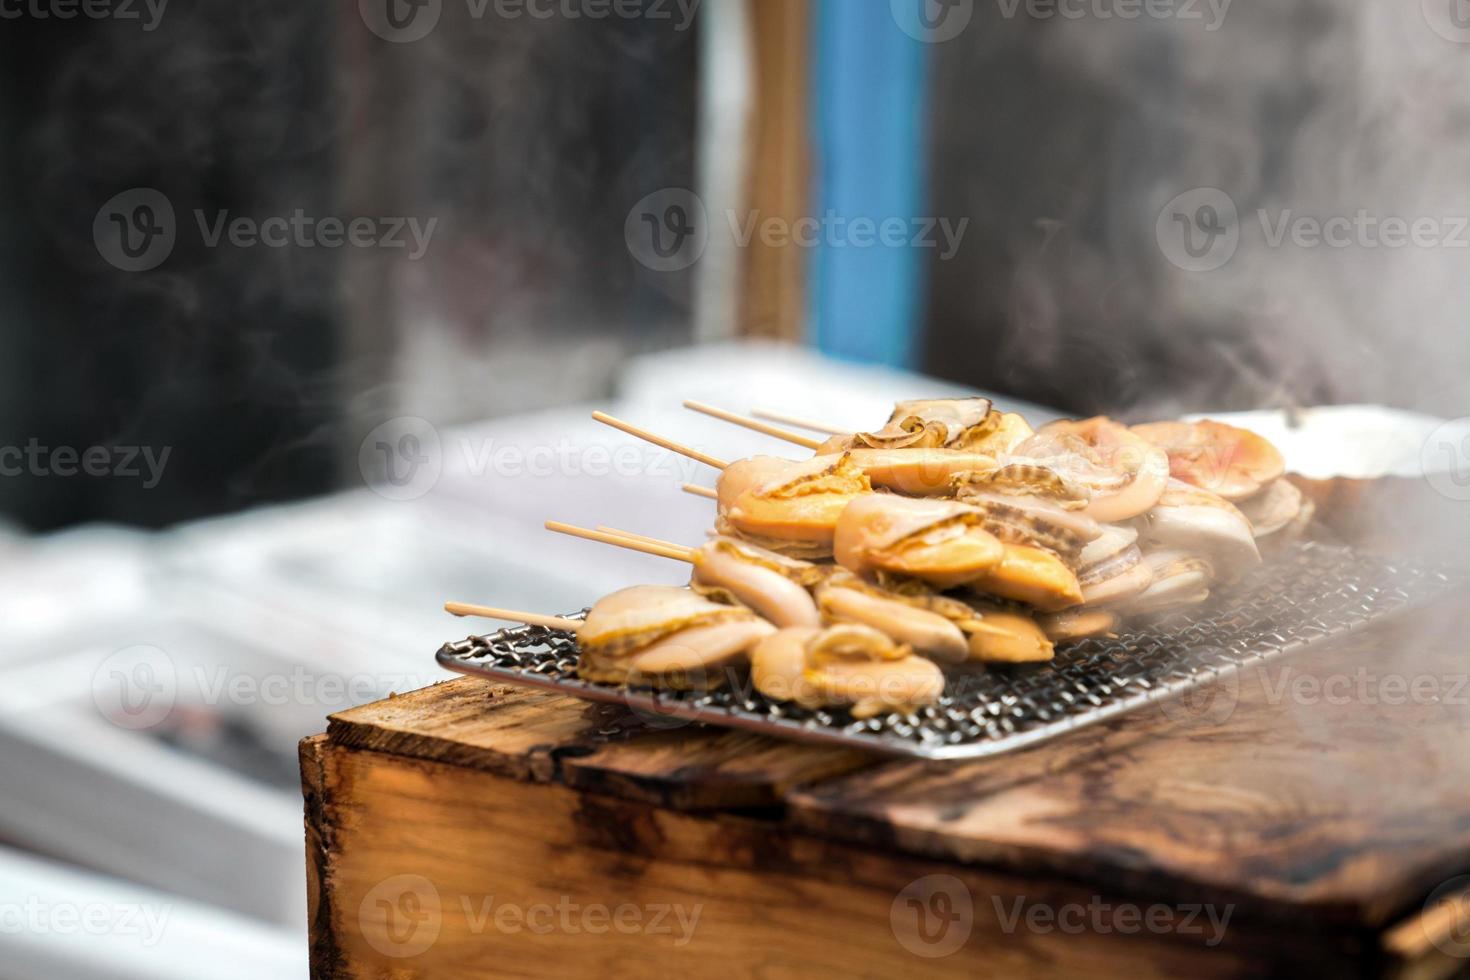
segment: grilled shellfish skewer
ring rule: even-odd
[[[1210,491],[1232,502],[1252,497],[1285,474],[1285,462],[1278,449],[1266,439],[1251,431],[1222,423],[1207,420],[1198,422],[1159,422],[1133,426],[1132,431],[1167,451],[1171,476],[1187,483]]]
[[[846,454],[836,457],[816,457],[804,463],[759,456],[736,462],[723,470],[717,483],[718,515],[715,528],[722,534],[737,534],[769,549],[803,559],[830,556],[839,517],[852,500],[871,494],[872,484]]]
[[[1163,493],[1169,476],[1169,461],[1166,452],[1112,419],[1097,417],[1081,421],[1065,420],[1050,423],[1037,430],[1035,435],[1015,447],[1011,457],[1034,460],[1088,488],[1091,495],[1083,512],[1099,522],[1110,523],[1127,520],[1145,513],[1156,504]]]
[[[853,576],[851,581],[843,581],[834,576],[832,582],[817,589],[817,600],[823,619],[833,623],[854,623],[879,630],[899,643],[909,646],[917,653],[937,662],[953,664],[967,660],[970,650],[966,635],[951,618],[900,597],[888,595]]]
[[[1031,428],[1019,415],[997,411],[988,398],[961,398],[907,401],[897,403],[886,425],[878,431],[834,435],[817,452],[869,449],[884,450],[919,449],[979,452],[994,455],[1004,453],[1032,434]]]
[[[943,450],[912,450],[894,451],[860,449],[849,452],[820,452],[808,461],[780,460],[773,457],[751,457],[762,462],[762,475],[769,480],[783,476],[778,470],[781,464],[790,469],[790,479],[803,474],[805,467],[813,466],[820,470],[851,463],[858,473],[872,482],[903,493],[923,496],[942,495],[948,492],[950,481],[960,473],[993,468],[996,462],[992,456],[980,453]],[[593,413],[594,419],[648,442],[725,471],[741,464],[725,461],[598,411]]]
[[[1165,548],[1181,549],[1209,560],[1227,577],[1233,577],[1245,568],[1259,564],[1261,560],[1250,521],[1231,503],[1211,492],[1172,478],[1157,504],[1142,520],[1140,532],[1147,543]]]
[[[842,513],[836,527],[833,552],[839,565],[861,576],[879,571],[920,579],[942,590],[971,582],[1001,562],[1005,555],[1005,546],[983,527],[983,513],[957,502],[907,498],[890,495],[871,494],[855,498]]]
[[[682,588],[663,586],[635,586],[604,597],[594,605],[577,633],[579,650],[578,674],[586,681],[620,684],[646,684],[673,689],[704,689],[721,686],[726,680],[725,668],[739,664],[754,645],[777,629],[745,607],[719,604]]]
[[[855,624],[842,624],[823,629],[799,628],[781,630],[759,641],[751,655],[751,678],[757,690],[774,699],[794,702],[809,709],[850,706],[854,718],[863,719],[890,712],[908,713],[936,702],[944,691],[945,677],[933,662],[919,657],[878,630]]]
[[[547,522],[548,529],[599,542],[689,563],[695,566],[690,586],[695,592],[708,598],[729,599],[731,604],[748,607],[779,627],[821,625],[821,616],[808,588],[826,576],[820,567],[756,547],[745,542],[723,537],[713,539],[695,550],[658,539],[605,527],[593,531],[555,522]]]
[[[576,634],[580,651],[578,673],[588,681],[624,684],[644,684],[671,689],[705,689],[725,684],[725,667],[739,663],[751,647],[776,629],[745,608],[715,604],[685,589],[657,586],[639,586],[613,593],[596,603],[584,621],[499,608],[447,602],[445,610],[455,615],[511,620]]]

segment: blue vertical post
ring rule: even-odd
[[[914,219],[923,216],[924,116],[928,47],[900,28],[890,0],[815,0],[813,88],[813,213],[823,221],[824,233],[812,259],[810,288],[812,342],[822,351],[842,358],[906,367],[916,366],[921,347],[922,297],[922,251],[909,245],[853,244],[854,220]],[[928,0],[906,0],[918,6]]]

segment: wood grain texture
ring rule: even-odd
[[[667,719],[644,719],[620,706],[597,704],[548,692],[532,691],[472,678],[461,678],[333,715],[327,732],[336,744],[474,767],[511,778],[564,783],[583,789],[677,808],[770,806],[779,803],[788,789],[873,763],[873,757],[863,753],[794,745],[765,737]]]
[[[684,813],[553,785],[523,782],[460,766],[392,756],[320,742],[313,747],[323,806],[307,810],[317,838],[331,843],[319,885],[331,898],[313,903],[328,916],[332,941],[314,944],[314,978],[637,977],[684,974],[715,977],[896,977],[1163,976],[1241,977],[1308,970],[1346,975],[1363,949],[1361,936],[1311,934],[1234,921],[1218,936],[1192,926],[1149,931],[1127,923],[1121,911],[1106,911],[1086,929],[1038,927],[1010,918],[1016,908],[1079,909],[1099,900],[1085,885],[956,867],[796,833],[778,823],[723,814]],[[956,947],[942,958],[919,954],[938,947],[915,945],[916,912],[903,898],[918,878],[947,874],[946,893],[966,901],[936,934]]]
[[[757,222],[778,219],[789,229],[809,214],[810,140],[808,113],[810,30],[811,4],[786,0],[755,0],[748,4],[752,37],[753,110],[751,114],[751,152],[745,204],[748,216]],[[766,243],[758,233],[742,251],[745,261],[740,322],[744,335],[799,343],[805,333],[808,250],[790,242]]]
[[[1396,620],[1268,667],[1249,668],[1214,692],[1214,700],[1149,709],[1016,756],[960,765],[888,764],[805,788],[788,797],[791,822],[809,832],[1030,874],[1061,873],[1125,894],[1235,902],[1263,917],[1377,928],[1410,913],[1438,883],[1470,869],[1470,695],[1465,604],[1456,602]]]

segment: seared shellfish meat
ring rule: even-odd
[[[704,596],[747,606],[778,627],[819,626],[822,619],[809,589],[826,577],[822,566],[792,558],[737,539],[722,536],[712,539],[694,552],[691,589]]]
[[[881,571],[921,579],[941,589],[957,587],[978,577],[1002,561],[1006,547],[983,527],[984,513],[958,502],[907,498],[881,493],[854,498],[839,518],[834,541],[834,556],[841,566],[860,575]]]
[[[1003,453],[1030,435],[1032,430],[1020,415],[996,411],[988,398],[962,398],[906,401],[897,403],[885,427],[874,432],[835,436],[824,444],[818,452],[865,448],[885,450],[908,449],[940,449],[978,451],[992,454]]]
[[[1172,478],[1157,505],[1143,519],[1141,534],[1148,543],[1166,548],[1180,549],[1210,560],[1222,574],[1232,578],[1246,568],[1261,563],[1250,521],[1231,503],[1211,492]]]
[[[1062,420],[1045,425],[1014,449],[1012,456],[1032,459],[1063,475],[1073,483],[1086,487],[1091,494],[1083,512],[1095,520],[1106,523],[1126,520],[1144,513],[1154,506],[1164,491],[1169,474],[1169,460],[1165,452],[1119,423],[1103,416],[1081,421]]]
[[[944,690],[945,677],[935,664],[900,645],[878,630],[857,624],[841,624],[822,630],[806,628],[785,629],[766,636],[751,653],[751,677],[755,688],[769,697],[796,703],[807,708],[850,707],[854,717],[861,719],[891,712],[906,714],[936,702]]]
[[[734,534],[775,551],[795,557],[824,557],[830,555],[838,517],[853,499],[871,493],[872,485],[847,453],[799,462],[771,457],[754,457],[731,464],[722,471],[717,486],[718,517],[716,527],[721,534]]]
[[[586,681],[619,684],[646,684],[674,689],[701,689],[723,685],[726,667],[738,664],[753,645],[776,629],[747,608],[716,603],[683,588],[660,586],[637,586],[611,593],[593,606],[577,634],[580,651],[578,674]]]
[[[818,603],[828,622],[857,622],[882,630],[893,639],[942,664],[998,662],[1026,662],[1051,658],[1052,648],[1028,612],[983,600],[964,600],[940,594],[921,580],[896,578],[879,572],[873,581],[846,572],[835,572],[818,591]]]
[[[1279,451],[1266,439],[1251,431],[1215,421],[1206,420],[1197,422],[1159,422],[1134,426],[1132,431],[1165,450],[1168,455],[1170,473],[1175,478],[1210,491],[1230,501],[1239,501],[1253,496],[1285,473],[1285,462]]]

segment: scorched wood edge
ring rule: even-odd
[[[647,976],[674,970],[713,976],[1242,976],[1310,970],[1313,975],[1446,975],[1464,966],[1453,907],[1424,908],[1425,898],[1470,869],[1470,697],[1465,683],[1468,619],[1461,596],[1221,684],[1208,702],[1153,708],[1019,754],[965,765],[898,762],[695,726],[659,730],[619,709],[462,678],[342,713],[302,746],[313,975],[320,978],[521,976]],[[1158,904],[1171,910],[1169,925],[1142,926],[1132,917]],[[1191,906],[1230,916],[1221,933]]]

